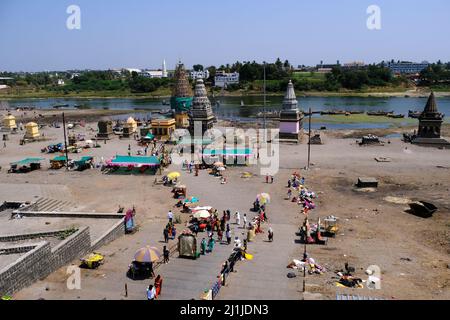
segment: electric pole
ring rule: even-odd
[[[312,111],[310,107],[309,110],[309,124],[308,141],[308,159],[307,168],[309,171],[310,165],[311,147],[311,125]]]
[[[68,165],[69,161],[68,152],[67,141],[66,130],[65,115],[63,111],[62,116],[63,123],[64,141],[65,148],[66,162],[66,170],[68,170]]]

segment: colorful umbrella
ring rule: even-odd
[[[209,218],[211,215],[209,211],[205,210],[200,210],[196,212],[193,216],[195,218],[200,219],[205,218]]]
[[[167,177],[171,180],[173,180],[178,178],[182,175],[178,172],[172,172],[168,174]]]
[[[252,173],[247,172],[243,172],[241,176],[241,178],[251,178],[253,176]]]
[[[158,248],[147,246],[142,248],[137,251],[136,252],[134,256],[134,260],[138,262],[146,262],[148,263],[157,261],[161,257],[161,253]]]
[[[199,206],[194,208],[193,207],[192,212],[196,213],[195,212],[202,210],[210,211],[213,208],[210,206],[205,206],[201,207]]]
[[[257,195],[257,198],[261,205],[262,204],[270,203],[270,195],[266,193],[262,193]]]

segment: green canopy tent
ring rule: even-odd
[[[11,167],[8,172],[11,173],[24,173],[35,170],[40,169],[41,165],[41,161],[46,160],[42,158],[27,158],[20,161],[11,163],[10,164]]]
[[[155,139],[155,136],[151,133],[150,132],[142,139],[146,140],[150,140],[151,141]]]
[[[42,161],[46,159],[43,158],[28,158],[21,160],[21,161],[10,163],[10,165],[21,166],[25,166],[33,164],[39,164],[41,160]]]

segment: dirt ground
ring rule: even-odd
[[[429,149],[406,144],[395,138],[384,146],[359,147],[353,139],[336,138],[332,132],[325,136],[325,145],[312,146],[312,165],[310,170],[301,172],[306,178],[307,187],[319,195],[316,209],[310,215],[310,221],[316,222],[317,218],[332,215],[340,217],[341,228],[336,238],[329,241],[327,246],[308,245],[308,254],[329,270],[323,275],[306,276],[309,291],[322,294],[322,299],[334,299],[339,289],[335,286],[334,271],[343,268],[345,261],[356,268],[356,274],[366,279],[364,272],[370,265],[378,265],[382,271],[381,290],[376,292],[376,296],[388,299],[450,299],[450,150]],[[98,169],[82,172],[49,171],[47,162],[42,170],[23,175],[6,174],[9,163],[28,157],[41,156],[50,160],[54,155],[42,155],[39,150],[50,143],[62,142],[62,129],[45,128],[43,132],[48,140],[19,146],[20,135],[11,135],[6,148],[0,147],[0,200],[8,193],[7,185],[23,185],[23,192],[27,192],[27,185],[39,186],[45,191],[46,185],[65,186],[70,190],[57,196],[99,212],[114,212],[120,204],[129,207],[135,205],[139,211],[138,222],[142,226],[164,223],[167,211],[174,203],[167,189],[161,186],[153,186],[154,176],[124,175],[103,175]],[[307,160],[307,145],[280,144],[280,170],[271,189],[273,202],[284,202],[285,211],[277,214],[296,219],[300,228],[303,218],[299,206],[284,199],[287,190],[286,183],[290,175],[306,166]],[[135,141],[114,139],[97,149],[92,149],[75,156],[94,155],[97,162],[126,152],[130,143],[134,155],[138,148]],[[403,198],[411,200],[425,200],[433,203],[439,208],[432,218],[424,219],[405,212],[408,206],[404,203],[396,204]],[[360,176],[376,177],[379,181],[379,188],[373,192],[360,192],[354,186]],[[228,173],[232,186],[245,189],[245,180],[238,178],[243,168],[231,168]],[[290,258],[301,258],[304,246],[298,243],[298,252],[282,261],[274,262],[286,270]],[[36,297],[33,285],[16,296],[21,299],[31,299]],[[90,298],[101,299],[106,295],[107,286],[90,291]],[[237,206],[248,206],[246,195],[236,195],[230,201]],[[92,138],[92,131],[88,128],[96,129],[96,123],[89,123],[86,128],[78,128],[76,132],[86,134],[86,138]],[[65,274],[60,270],[49,277],[61,282]],[[198,183],[206,184],[211,183],[211,178],[200,176]],[[388,157],[392,162],[378,163],[374,157]],[[355,294],[366,294],[367,289],[347,290]],[[74,297],[55,291],[55,296],[64,299]],[[244,169],[259,174],[256,166]],[[298,235],[292,234],[291,241],[298,240]],[[51,189],[46,195],[52,197]],[[276,243],[282,249],[283,243]]]

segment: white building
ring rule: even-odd
[[[140,72],[138,72],[140,76],[151,78],[166,78],[168,77],[168,73],[166,68],[166,64],[165,60],[163,60],[162,67],[162,69],[156,70],[143,70]]]
[[[224,88],[228,85],[233,84],[238,84],[239,82],[239,73],[236,72],[232,73],[226,73],[223,71],[219,71],[216,73],[215,80],[215,86]]]
[[[131,73],[135,72],[139,74],[140,73],[143,71],[141,69],[133,68],[124,68],[123,70],[127,71],[127,72]]]
[[[190,73],[190,78],[194,80],[201,79],[208,79],[210,75],[209,71],[207,69],[202,71],[198,71],[192,70]]]
[[[58,86],[64,86],[65,85],[65,81],[62,79],[58,79],[58,83],[57,81]]]

